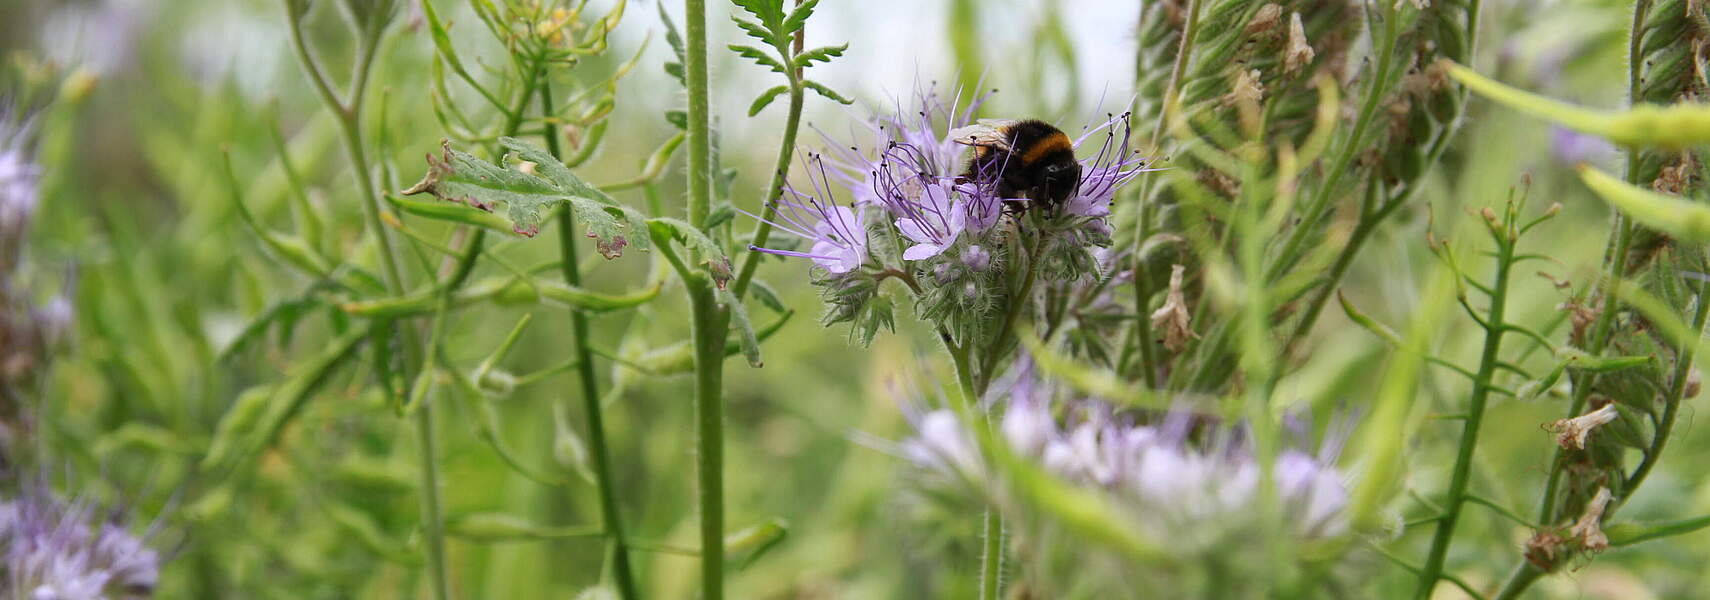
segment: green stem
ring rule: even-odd
[[[982,575],[980,591],[980,600],[998,600],[1001,596],[1001,572],[1003,568],[1003,519],[1001,514],[996,508],[987,506],[984,517],[984,542],[982,562]]]
[[[723,412],[722,379],[728,312],[717,305],[711,281],[705,277],[685,277],[691,308],[691,332],[694,350],[694,401],[697,430],[697,460],[701,537],[702,600],[720,600],[724,597],[723,496]],[[688,214],[690,225],[704,229],[711,203],[709,103],[705,0],[684,0],[686,33],[685,70],[688,101]]]
[[[420,495],[420,507],[423,517],[423,532],[426,542],[427,567],[435,599],[440,600],[449,600],[449,585],[445,559],[437,467],[437,450],[435,444],[432,401],[427,401],[418,405],[415,410],[416,434],[420,446],[419,477],[422,488]]]
[[[1157,367],[1148,308],[1152,292],[1149,279],[1139,263],[1141,250],[1151,230],[1151,209],[1147,204],[1155,177],[1146,177],[1141,184],[1138,197],[1141,203],[1139,207],[1134,246],[1132,256],[1137,265],[1134,275],[1135,297],[1135,327],[1143,380],[1149,390],[1157,387]],[[1197,34],[1201,4],[1201,0],[1189,0],[1187,19],[1172,68],[1171,75],[1149,143],[1150,151],[1158,151],[1165,130],[1194,47],[1194,39]]]
[[[571,308],[571,335],[577,373],[588,427],[589,447],[599,500],[602,526],[608,540],[612,557],[611,571],[619,596],[625,600],[634,600],[638,595],[629,555],[629,549],[616,496],[616,490],[603,420],[603,413],[589,340],[589,326],[587,315],[582,311]],[[573,210],[559,210],[558,228],[562,275],[569,285],[579,287],[581,283],[578,253],[575,243],[577,229]],[[543,113],[549,113],[553,105],[550,81],[541,81],[539,87]],[[555,129],[548,128],[545,140],[550,153],[561,160],[561,148]]]
[[[783,135],[763,210],[763,218],[756,225],[751,242],[753,246],[765,247],[772,229],[771,221],[776,221],[777,203],[781,196],[792,160],[804,98],[802,87],[793,77],[791,83],[789,110]],[[764,253],[749,251],[745,257],[731,293],[740,299],[745,293]]]
[[[1491,600],[1513,600],[1519,598],[1521,594],[1545,573],[1528,560],[1522,559],[1496,596]]]
[[[1379,55],[1374,79],[1363,100],[1351,134],[1336,160],[1330,163],[1330,173],[1305,209],[1305,216],[1291,231],[1282,248],[1276,255],[1278,259],[1265,280],[1274,282],[1301,251],[1307,236],[1329,212],[1331,197],[1352,165],[1356,162],[1355,156],[1363,147],[1364,138],[1375,118],[1380,101],[1387,93],[1396,63],[1395,51],[1399,36],[1400,16],[1392,12],[1385,17],[1385,30],[1383,39],[1377,41]]]
[[[1503,224],[1503,231],[1494,235],[1498,245],[1497,269],[1485,329],[1484,347],[1467,411],[1442,517],[1438,523],[1426,561],[1422,567],[1415,597],[1422,600],[1429,597],[1437,581],[1442,578],[1444,563],[1462,507],[1467,500],[1467,491],[1474,452],[1485,407],[1499,359],[1501,339],[1507,329],[1504,325],[1505,305],[1514,251],[1511,225]]]
[[[805,93],[801,80],[801,68],[789,73],[789,104],[784,131],[763,208],[763,218],[756,224],[751,244],[757,247],[765,247],[772,228],[772,221],[776,220],[777,203],[782,194],[794,153]],[[744,259],[732,291],[735,298],[740,299],[744,296],[762,257],[763,253],[750,251]],[[804,42],[805,30],[798,30],[795,34],[794,44],[795,52],[800,52]]]
[[[294,51],[326,107],[334,112],[363,199],[361,203],[367,226],[376,238],[383,265],[388,292],[394,296],[404,294],[406,286],[386,228],[380,216],[382,199],[376,190],[362,138],[361,115],[368,78],[380,36],[379,31],[363,32],[350,89],[348,104],[340,102],[318,62],[309,50],[302,31],[301,15],[294,12],[290,0],[285,1],[290,40]],[[433,419],[431,403],[423,403],[416,407],[416,432],[420,448],[419,471],[424,543],[434,596],[438,600],[449,600],[449,579],[444,562],[443,522],[441,518]],[[412,326],[403,326],[401,330],[406,364],[420,364],[424,370],[429,368]],[[480,238],[474,238],[466,260],[472,265],[474,255],[478,253]],[[447,285],[447,297],[455,285]]]
[[[437,452],[434,429],[434,404],[430,391],[434,356],[448,315],[451,311],[456,290],[466,282],[484,245],[485,231],[477,229],[470,237],[450,276],[440,290],[439,305],[433,316],[427,357],[422,367],[422,376],[412,390],[410,408],[415,412],[416,432],[419,448],[420,509],[422,514],[428,572],[436,600],[447,600],[450,596],[449,578],[445,563],[444,536],[437,463]]]

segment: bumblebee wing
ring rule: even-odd
[[[976,123],[953,130],[949,133],[950,140],[956,143],[978,147],[991,148],[1004,151],[1012,150],[1006,131],[1017,122],[1010,120],[983,119]]]

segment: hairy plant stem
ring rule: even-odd
[[[723,413],[722,380],[725,343],[729,314],[716,300],[712,280],[703,276],[685,276],[685,283],[690,299],[694,378],[693,394],[697,435],[697,461],[701,540],[702,600],[720,600],[724,597],[723,494]],[[684,0],[686,31],[685,68],[688,103],[688,219],[691,226],[704,229],[711,204],[709,103],[705,0]]]
[[[1606,272],[1600,282],[1602,305],[1592,326],[1585,351],[1594,356],[1601,355],[1607,343],[1619,304],[1619,288],[1625,276],[1626,259],[1636,228],[1618,210],[1613,217],[1604,259]],[[1637,0],[1634,4],[1629,43],[1629,105],[1637,104],[1641,94],[1643,59],[1641,32],[1651,5],[1651,0]],[[1548,527],[1556,521],[1556,498],[1562,477],[1566,451],[1558,447],[1553,454],[1536,521],[1541,526]],[[1498,599],[1516,598],[1546,573],[1523,556],[1503,587]],[[1583,373],[1571,380],[1574,391],[1566,416],[1571,419],[1581,414],[1590,395],[1595,374]],[[1639,150],[1629,149],[1625,179],[1630,183],[1638,183]]]
[[[1152,229],[1152,211],[1148,202],[1155,177],[1145,177],[1140,184],[1138,195],[1139,203],[1132,258],[1135,262],[1134,284],[1135,290],[1135,334],[1131,337],[1136,340],[1140,357],[1143,380],[1148,389],[1157,389],[1157,367],[1148,308],[1152,292],[1149,279],[1141,270],[1141,250]],[[1148,151],[1158,151],[1180,88],[1181,81],[1189,63],[1198,29],[1201,0],[1189,0],[1186,22],[1154,129],[1150,134]]]
[[[1003,567],[1003,518],[1001,512],[988,504],[982,519],[982,552],[979,600],[998,600],[1001,592],[1001,574]],[[940,337],[950,353],[956,374],[962,401],[958,408],[965,418],[979,418],[989,435],[992,429],[990,415],[979,411],[979,400],[983,395],[983,389],[979,388],[972,372],[977,359],[969,355],[976,345],[970,339],[958,345],[949,332],[941,326],[939,330]],[[903,279],[918,293],[919,287],[910,279]]]
[[[1466,501],[1472,463],[1487,399],[1492,388],[1492,379],[1500,361],[1499,354],[1502,337],[1506,331],[1505,310],[1510,271],[1514,260],[1515,230],[1513,224],[1503,223],[1500,230],[1492,233],[1498,244],[1495,280],[1491,288],[1490,307],[1484,322],[1485,338],[1479,367],[1474,379],[1449,488],[1426,561],[1422,566],[1415,598],[1422,600],[1428,598],[1442,576],[1444,563],[1462,507]]]
[[[629,556],[629,550],[618,502],[603,418],[603,412],[589,339],[589,325],[586,313],[572,308],[570,312],[572,345],[588,429],[588,442],[600,505],[602,527],[611,553],[611,573],[620,598],[631,600],[639,598]],[[576,226],[574,211],[564,208],[558,213],[558,232],[562,275],[570,286],[581,286],[581,279],[576,241]],[[541,81],[538,86],[543,116],[549,118],[553,105],[550,81]],[[563,160],[557,132],[548,126],[545,139],[552,157]]]

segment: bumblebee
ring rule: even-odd
[[[1017,215],[1024,213],[1030,203],[1011,200],[1025,198],[1051,212],[1070,198],[1078,186],[1082,169],[1074,154],[1073,144],[1065,133],[1053,126],[1040,120],[984,120],[951,132],[951,141],[973,147],[974,153],[961,180],[995,185],[995,193],[1006,201],[1007,207]]]

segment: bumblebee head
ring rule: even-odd
[[[1052,206],[1065,202],[1072,196],[1080,180],[1082,168],[1071,153],[1065,151],[1062,155],[1042,165],[1039,170],[1038,188],[1042,201]]]

